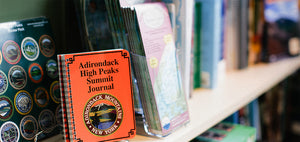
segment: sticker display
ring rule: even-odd
[[[18,65],[14,65],[14,66],[10,68],[8,75],[8,78],[10,83],[12,87],[18,90],[22,89],[26,86],[27,80],[26,72],[25,71],[22,67]]]
[[[33,104],[31,95],[26,91],[24,90],[22,90],[18,92],[17,93],[15,96],[14,101],[15,105],[14,103],[16,109],[20,114],[25,115],[27,114],[32,110]]]
[[[59,126],[63,126],[63,116],[62,118],[63,114],[62,111],[63,111],[61,107],[61,105],[59,105],[56,109],[56,114],[55,112],[56,118],[56,122]]]
[[[2,51],[4,58],[8,63],[12,64],[16,64],[20,61],[21,57],[21,51],[19,45],[15,42],[11,40],[9,40],[5,42],[2,47]]]
[[[43,55],[47,57],[50,57],[54,55],[55,51],[55,45],[53,39],[48,35],[43,35],[40,37],[39,44],[40,50]]]
[[[33,63],[29,66],[28,73],[29,71],[29,76],[32,82],[37,83],[41,82],[43,78],[44,74],[42,67],[38,64],[37,63]]]
[[[34,98],[35,102],[39,107],[43,107],[47,106],[47,105],[49,101],[49,95],[47,91],[44,87],[40,87],[36,89],[34,93]]]
[[[43,110],[41,113],[40,112],[38,123],[39,121],[39,125],[41,129],[44,133],[50,133],[55,127],[55,121],[54,114],[48,109]]]
[[[19,128],[18,127],[15,123],[11,121],[8,121],[6,122],[1,126],[0,131],[0,136],[1,142],[19,142],[20,134]]]
[[[3,96],[1,97],[0,98],[0,119],[1,121],[5,121],[9,119],[10,119],[13,114],[13,105],[11,101],[8,97]]]
[[[50,95],[52,99],[55,103],[60,103],[61,99],[60,93],[60,89],[58,81],[55,81],[51,84],[50,89]]]
[[[37,43],[34,39],[30,37],[27,37],[23,39],[21,46],[21,50],[23,55],[27,60],[32,61],[36,60],[38,58],[39,54],[39,47]]]
[[[38,131],[38,124],[36,119],[31,115],[26,115],[28,116],[23,117],[20,123],[20,132],[24,139],[29,140],[35,139],[34,138]]]
[[[50,78],[54,79],[58,77],[58,69],[57,62],[55,60],[51,59],[47,61],[46,66],[46,70],[47,74]]]
[[[6,92],[6,91],[8,87],[7,77],[4,72],[0,70],[0,95],[1,95]]]

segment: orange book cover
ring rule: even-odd
[[[129,52],[122,49],[117,49],[115,50],[99,51],[91,52],[68,54],[62,54],[58,55],[59,64],[60,78],[64,123],[64,130],[66,141],[81,141],[85,142],[110,141],[134,138],[136,131],[134,112],[133,99],[130,62]]]

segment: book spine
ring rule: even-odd
[[[217,86],[218,70],[218,64],[220,60],[221,38],[221,17],[222,12],[221,9],[222,4],[222,0],[213,0],[215,1],[207,0],[198,0],[203,3],[202,4],[202,18],[206,20],[202,20],[202,42],[201,47],[202,45],[201,54],[201,73],[202,81],[201,83],[202,87],[207,88],[214,88]]]
[[[67,114],[67,107],[66,103],[65,94],[67,94],[66,90],[65,89],[65,82],[66,84],[64,77],[65,79],[65,67],[64,63],[65,63],[63,59],[63,55],[59,55],[57,56],[58,58],[59,76],[59,85],[61,86],[60,88],[61,100],[61,104],[63,112],[62,111],[63,123],[64,127],[63,128],[64,138],[66,142],[70,142],[70,133],[68,125],[69,124]]]

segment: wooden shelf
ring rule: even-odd
[[[230,72],[226,74],[224,80],[220,82],[219,86],[214,90],[202,89],[198,89],[194,91],[192,98],[188,101],[189,105],[190,117],[190,122],[184,126],[178,129],[168,136],[164,138],[154,138],[137,135],[136,138],[129,140],[133,142],[140,141],[156,141],[154,142],[163,141],[178,141],[182,142],[191,140],[192,139],[201,133],[202,133],[219,122],[250,102],[264,93],[293,73],[300,67],[300,57],[295,57],[297,58],[292,58],[283,60],[278,62],[266,64],[259,64],[248,68],[244,70]]]
[[[188,102],[189,106],[190,118],[190,122],[187,124],[181,127],[166,137],[162,138],[156,138],[137,135],[135,138],[128,140],[131,142],[144,142],[151,141],[149,142],[170,141],[178,141],[183,142],[188,141],[200,134],[219,122],[264,93],[296,71],[300,66],[300,57],[286,59],[275,63],[263,64],[259,64],[248,68],[244,70],[235,71],[227,73],[223,81],[221,81],[217,89],[212,90],[206,89],[198,89],[193,92],[193,96]],[[52,138],[52,140],[59,142],[61,137],[62,136],[57,136],[56,139]],[[48,141],[50,142],[50,138]]]

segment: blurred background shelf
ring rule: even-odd
[[[145,142],[146,141],[187,141],[191,140],[200,134],[224,119],[262,94],[286,78],[297,70],[300,66],[300,57],[295,57],[272,63],[264,64],[262,63],[248,68],[244,70],[236,71],[227,73],[224,79],[215,90],[203,89],[198,89],[194,91],[192,98],[188,101],[189,105],[190,117],[190,122],[184,126],[179,128],[171,134],[164,138],[155,138],[142,136],[138,135],[133,139],[128,141],[136,142],[141,141]]]

